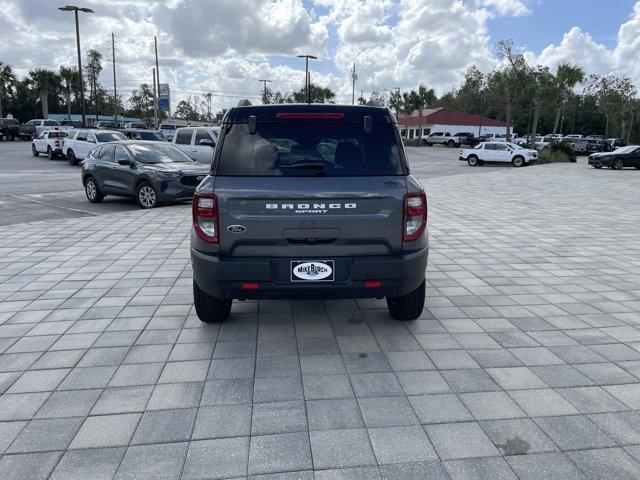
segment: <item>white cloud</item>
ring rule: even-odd
[[[503,16],[525,16],[531,14],[531,11],[524,1],[520,0],[479,0],[479,4],[484,7],[488,7],[494,9],[497,14]]]

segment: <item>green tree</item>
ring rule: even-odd
[[[132,91],[129,100],[131,107],[131,111],[138,117],[147,121],[151,121],[154,116],[154,94],[152,89],[148,84],[143,83],[136,89]]]
[[[333,103],[332,101],[335,97],[335,93],[328,87],[323,87],[310,83],[309,95],[311,103]],[[304,88],[293,93],[287,100],[291,101],[288,103],[306,103],[306,92]]]
[[[402,96],[399,89],[394,89],[390,95],[388,104],[391,109],[395,110],[396,114],[396,120],[398,119],[398,115],[402,108]]]
[[[14,88],[17,81],[15,75],[12,70],[11,66],[0,61],[0,118],[4,117],[3,112],[3,100],[10,95]]]
[[[100,111],[101,96],[104,96],[105,90],[100,86],[99,77],[103,69],[102,62],[102,54],[98,51],[94,49],[90,49],[87,54],[87,63],[84,67],[84,74],[86,78],[86,82],[89,88],[89,99],[95,113],[98,114]]]
[[[531,106],[533,109],[533,119],[531,127],[531,135],[529,139],[530,148],[535,149],[535,140],[537,133],[540,111],[545,102],[549,102],[549,98],[552,97],[555,80],[547,67],[538,66],[529,71],[529,79],[524,92],[526,96],[531,98]]]
[[[62,88],[64,92],[67,109],[67,119],[71,120],[71,97],[73,93],[76,98],[80,91],[78,87],[79,81],[78,68],[61,66],[59,70],[59,76],[61,80]]]
[[[565,102],[572,88],[584,80],[585,75],[583,69],[576,65],[567,62],[563,62],[558,65],[556,70],[555,79],[557,86],[557,96],[555,108],[555,118],[553,130],[553,134],[557,134],[563,109]]]
[[[437,98],[433,89],[428,89],[420,83],[417,92],[411,91],[410,95],[413,97],[414,108],[418,111],[418,137],[422,137],[422,116],[424,109],[432,105],[436,102]]]
[[[60,78],[54,71],[45,69],[37,69],[29,71],[30,82],[34,89],[38,92],[42,108],[43,118],[48,118],[49,104],[49,95],[60,87]]]

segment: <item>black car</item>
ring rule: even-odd
[[[589,156],[588,160],[588,164],[596,168],[608,167],[615,170],[619,170],[625,167],[635,167],[636,169],[640,169],[640,146],[636,145],[631,145],[625,147],[619,148],[611,152],[595,153]]]
[[[159,141],[166,142],[166,139],[160,132],[152,130],[146,129],[125,129],[121,132],[129,139],[134,140],[138,140]]]
[[[210,166],[196,164],[185,154],[170,144],[151,141],[119,141],[101,145],[92,150],[84,161],[82,167],[82,180],[88,200],[93,203],[100,203],[106,195],[122,196],[135,198],[141,208],[152,208],[162,203],[191,199],[197,186],[208,174]]]
[[[14,118],[0,118],[0,141],[4,139],[5,140],[12,141],[19,136],[19,129],[20,123]]]
[[[453,135],[459,137],[461,146],[462,144],[467,145],[471,147],[475,147],[476,145],[480,143],[480,138],[475,136],[472,132],[460,132]]]

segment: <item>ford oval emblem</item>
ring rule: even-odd
[[[240,225],[231,225],[227,227],[227,229],[228,231],[234,233],[241,233],[247,230],[246,229],[244,226]]]
[[[196,178],[197,181],[201,181],[206,177],[202,175],[198,176]]]

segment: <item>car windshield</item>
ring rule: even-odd
[[[107,142],[113,141],[126,140],[126,137],[122,134],[118,132],[112,132],[98,133],[96,132],[95,134],[97,141],[102,143]]]
[[[176,126],[174,125],[162,125],[161,124],[160,129],[167,130],[175,130],[176,128]]]
[[[305,176],[324,175],[329,176],[402,175],[404,155],[394,124],[386,123],[376,123],[372,125],[372,133],[365,132],[362,123],[314,122],[297,123],[291,122],[258,122],[256,134],[249,134],[248,124],[233,124],[224,137],[217,173],[221,176]]]
[[[126,146],[134,157],[136,161],[147,164],[162,163],[192,163],[192,160],[185,154],[177,148],[167,144],[131,144]]]
[[[615,150],[616,153],[622,153],[622,154],[634,152],[634,151],[640,147],[637,146],[628,146],[624,147],[621,147]]]
[[[67,132],[61,131],[50,131],[48,135],[49,135],[49,138],[58,137],[65,137],[67,136]]]
[[[522,148],[522,147],[518,145],[513,143],[505,142],[506,145],[515,150],[523,149]]]

